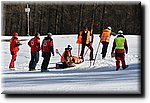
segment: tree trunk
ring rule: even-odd
[[[94,25],[96,13],[96,5],[94,3],[93,7],[92,20],[91,29],[91,33],[93,33]]]
[[[79,11],[80,9],[79,15],[79,19],[78,32],[79,32],[82,27],[82,25],[83,19],[82,21],[83,13],[83,8],[82,10],[83,6],[81,3],[80,7]]]
[[[106,8],[104,4],[103,6],[103,10],[101,20],[101,26],[100,29],[101,27],[100,32],[101,34],[104,27],[104,22],[105,12],[105,8]]]
[[[58,31],[58,20],[59,22],[58,18],[59,20],[58,10],[58,6],[57,4],[56,11],[55,18],[56,16],[55,21],[55,32],[57,35]]]
[[[61,20],[60,29],[60,33],[63,34],[64,24],[63,25],[64,13],[64,9],[62,4],[61,11]]]

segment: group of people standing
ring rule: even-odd
[[[54,56],[54,52],[53,39],[51,38],[52,34],[50,33],[47,34],[47,37],[44,38],[42,42],[42,44],[40,47],[40,34],[37,32],[34,37],[34,38],[31,39],[28,43],[28,44],[31,49],[31,59],[29,63],[29,71],[33,71],[37,70],[35,68],[39,60],[39,52],[41,49],[42,53],[43,61],[41,67],[41,72],[46,72],[47,70],[48,65],[50,60],[51,54]],[[12,57],[11,61],[9,66],[10,70],[14,70],[15,67],[14,62],[16,61],[17,53],[19,50],[19,46],[22,45],[19,41],[18,38],[18,33],[15,32],[12,37],[10,41],[10,50]]]
[[[42,42],[42,45],[40,45],[40,34],[37,32],[35,35],[35,37],[31,39],[28,43],[28,44],[31,49],[31,59],[29,63],[29,71],[34,71],[37,63],[38,63],[39,59],[39,52],[41,49],[42,53],[43,61],[41,67],[41,72],[45,72],[49,71],[47,69],[50,59],[51,55],[55,56],[54,55],[54,45],[52,37],[52,34],[50,33],[47,34],[47,37],[44,38]],[[72,48],[69,44],[68,46],[65,50],[61,56],[61,61],[66,68],[70,63],[72,63],[73,62],[77,64],[83,62],[84,60],[84,50],[86,45],[90,50],[90,61],[93,60],[94,60],[93,55],[93,49],[92,45],[93,41],[93,34],[90,28],[84,27],[80,32],[78,35],[76,43],[82,45],[80,56],[78,54],[78,58],[77,56],[72,56],[71,53]],[[117,37],[114,40],[111,54],[112,56],[115,54],[116,64],[116,70],[119,70],[120,68],[120,62],[121,60],[123,70],[124,68],[125,70],[127,66],[125,62],[125,52],[128,53],[128,47],[126,38],[123,35],[123,31],[119,29]],[[9,67],[12,71],[15,68],[14,63],[15,62],[17,55],[18,50],[19,52],[19,46],[22,45],[19,41],[18,38],[18,33],[14,33],[10,41],[10,50],[12,57]],[[110,37],[111,35],[116,36],[116,35],[112,30],[110,26],[105,29],[104,29],[100,35],[100,41],[102,44],[103,45],[101,55],[102,53],[102,59],[104,59],[106,57],[108,45],[110,40]],[[114,52],[115,50],[115,53]]]

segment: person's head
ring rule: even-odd
[[[118,33],[119,35],[123,35],[123,31],[121,30],[119,30]]]
[[[71,52],[72,48],[69,44],[67,48],[69,49],[67,50],[70,50]]]
[[[40,35],[40,33],[36,32],[35,35],[35,37],[39,37]]]
[[[48,33],[47,36],[48,37],[52,37],[52,33]]]
[[[68,51],[68,48],[65,48],[65,51]]]
[[[108,25],[107,29],[111,30],[113,29],[109,26]]]
[[[15,32],[13,33],[13,37],[18,38],[18,34],[19,33]]]
[[[83,30],[86,30],[86,27],[83,27]]]
[[[83,27],[84,32],[87,33],[88,29],[87,27]]]

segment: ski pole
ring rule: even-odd
[[[96,59],[98,51],[100,46],[100,41],[97,48],[97,49],[94,60],[93,65],[94,66]]]
[[[59,49],[56,49],[56,53],[60,55],[61,57],[61,55],[58,50]]]
[[[91,61],[91,56],[90,59],[90,67],[91,65],[92,62]],[[91,46],[92,48],[92,44],[91,42]]]
[[[85,57],[89,49],[89,47],[84,54],[83,57],[84,58]]]
[[[78,44],[78,56],[79,58],[80,48],[80,44]]]

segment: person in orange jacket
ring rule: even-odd
[[[35,37],[31,39],[28,43],[29,47],[30,45],[31,51],[31,59],[29,65],[29,71],[34,71],[37,63],[38,63],[39,59],[40,43],[40,34],[37,32],[35,35]]]
[[[10,70],[14,70],[15,66],[15,63],[14,62],[16,61],[18,50],[19,52],[19,46],[22,45],[19,41],[18,38],[18,33],[14,32],[12,38],[10,40],[10,50],[12,57],[11,61],[9,65]]]
[[[93,49],[92,44],[93,40],[93,36],[87,27],[84,27],[82,31],[81,30],[78,36],[78,39],[76,43],[78,44],[82,44],[82,50],[81,48],[80,58],[83,59],[85,58],[83,56],[85,47],[86,45],[90,50],[90,60],[93,60]]]
[[[63,64],[64,69],[65,68],[72,65],[73,64],[71,51],[72,49],[72,48],[69,44],[67,48],[65,48],[65,50],[61,56],[61,61]]]
[[[101,55],[102,53],[102,58],[103,60],[106,56],[108,45],[110,41],[110,36],[113,35],[115,36],[116,35],[113,31],[112,33],[112,28],[110,26],[108,27],[102,31],[101,35],[100,36],[100,41],[102,44],[103,45]]]
[[[120,60],[122,64],[122,68],[125,69],[127,68],[127,66],[125,62],[125,53],[124,55],[125,51],[127,55],[128,51],[128,47],[126,38],[123,36],[123,31],[121,30],[118,31],[118,36],[114,39],[111,55],[113,55],[114,53],[114,49],[115,51],[115,55],[116,63],[116,70],[117,72],[120,68]]]

